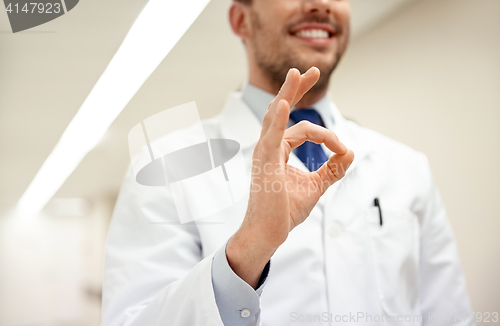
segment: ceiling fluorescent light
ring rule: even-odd
[[[210,0],[194,0],[188,1],[166,0],[150,0],[135,22],[118,50],[73,119],[25,192],[18,203],[18,211],[24,215],[36,215],[53,196],[90,150],[97,144],[111,124],[131,99],[208,4]]]

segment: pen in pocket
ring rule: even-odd
[[[374,205],[378,208],[379,214],[380,226],[384,225],[383,224],[383,220],[381,208],[379,198],[375,198],[374,201]]]

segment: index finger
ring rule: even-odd
[[[281,100],[285,100],[290,104],[293,100],[297,92],[298,88],[300,84],[300,73],[295,67],[289,70],[284,83],[275,99],[270,103],[267,111],[264,117],[262,125],[261,137],[263,137],[267,132],[275,116],[278,105]],[[291,108],[291,105],[288,106]]]
[[[301,74],[300,82],[299,86],[294,98],[290,104],[290,108],[291,107],[295,106],[310,89],[315,85],[318,80],[320,76],[320,71],[316,66],[315,68],[314,66],[309,69],[302,75]]]
[[[331,151],[341,155],[345,154],[347,150],[346,146],[340,142],[338,138],[334,132],[323,127],[304,120],[287,129],[284,134],[284,138],[290,145],[293,148],[300,146],[306,141],[310,141],[317,144],[324,143],[326,147],[330,149]]]
[[[263,126],[261,134],[261,138],[267,132],[275,115],[274,111],[277,110],[278,103],[282,100],[287,101],[290,109],[298,103],[305,93],[306,93],[315,85],[319,78],[320,74],[319,68],[312,67],[300,76],[300,72],[295,68],[290,69],[284,83],[275,99],[270,104],[263,120]]]

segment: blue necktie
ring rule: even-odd
[[[296,154],[299,159],[303,162],[310,171],[316,171],[322,164],[328,160],[328,158],[324,152],[320,144],[316,144],[312,142],[307,141],[296,148]],[[303,120],[306,120],[317,125],[324,126],[321,118],[319,114],[316,110],[312,109],[297,109],[290,113],[290,118],[295,124]]]

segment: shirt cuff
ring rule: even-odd
[[[218,307],[220,315],[224,325],[245,326],[252,320],[257,317],[260,310],[260,297],[268,275],[270,267],[270,262],[267,263],[263,271],[258,284],[258,288],[255,290],[238,276],[234,272],[229,265],[226,254],[226,244],[215,253],[212,263],[212,280],[216,303]]]

